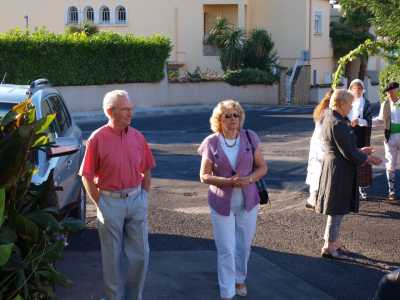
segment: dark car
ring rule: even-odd
[[[32,179],[32,184],[39,185],[49,180],[53,181],[56,192],[56,204],[61,211],[71,215],[84,221],[86,210],[86,196],[78,172],[84,153],[83,139],[81,131],[72,118],[60,92],[56,89],[50,86],[48,80],[44,79],[39,79],[34,81],[31,85],[0,84],[0,116],[4,116],[13,106],[30,97],[34,106],[35,106],[37,119],[40,119],[50,113],[56,113],[56,118],[49,128],[49,133],[50,139],[59,147],[53,148],[54,152],[36,151],[34,161],[38,171],[34,175]],[[68,148],[75,149],[68,152]]]

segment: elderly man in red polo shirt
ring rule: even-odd
[[[126,91],[115,90],[106,94],[103,101],[103,110],[109,120],[107,124],[94,131],[87,141],[85,156],[80,171],[81,176],[88,195],[97,207],[98,228],[101,245],[103,276],[105,291],[108,300],[141,300],[149,257],[147,214],[147,198],[150,187],[151,175],[150,170],[156,165],[151,151],[143,135],[137,130],[130,126],[132,118],[133,105]]]

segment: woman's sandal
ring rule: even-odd
[[[325,248],[321,250],[321,257],[325,258],[334,259],[340,259],[344,257],[336,250],[334,251],[330,251],[326,248]]]
[[[337,251],[344,254],[350,254],[353,252],[349,250],[343,245],[341,245],[335,250]]]

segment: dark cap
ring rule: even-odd
[[[395,82],[390,82],[386,88],[384,90],[385,93],[391,90],[399,88],[399,83]]]

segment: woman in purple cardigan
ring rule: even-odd
[[[236,295],[247,296],[247,288],[245,282],[247,274],[247,265],[251,248],[251,244],[255,234],[259,202],[259,198],[255,182],[267,173],[267,166],[264,160],[259,147],[260,141],[255,132],[249,130],[248,135],[255,149],[254,155],[251,145],[246,133],[242,128],[245,118],[245,112],[239,103],[233,100],[225,100],[217,104],[210,119],[211,129],[214,133],[204,139],[198,150],[202,158],[200,173],[200,181],[209,185],[208,200],[211,212],[211,217],[218,258],[218,277],[221,299],[227,300],[232,298]],[[253,169],[253,158],[255,162],[255,169]]]

